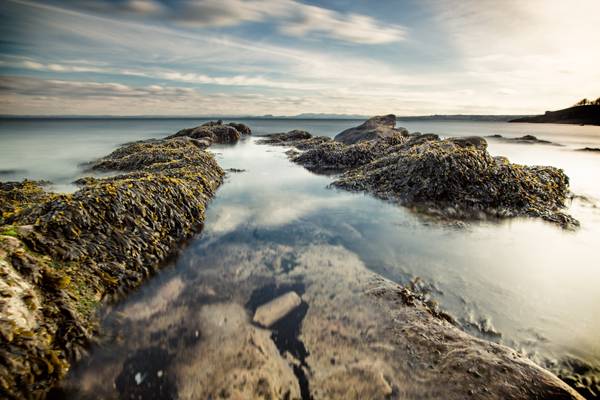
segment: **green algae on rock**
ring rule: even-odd
[[[569,179],[561,169],[547,166],[524,166],[511,163],[504,157],[493,157],[488,153],[486,140],[481,137],[464,137],[441,139],[435,134],[415,134],[395,133],[348,145],[337,141],[317,140],[305,132],[301,136],[293,131],[287,134],[279,134],[259,142],[264,144],[285,145],[304,151],[287,153],[292,161],[316,172],[335,171],[344,173],[331,185],[346,190],[367,192],[381,198],[398,202],[424,212],[445,218],[458,219],[493,217],[538,217],[566,228],[573,229],[580,223],[564,211],[569,194]],[[378,121],[374,117],[368,121]]]
[[[206,205],[221,183],[224,173],[211,154],[204,151],[205,146],[193,138],[173,138],[128,144],[92,164],[90,169],[119,171],[121,175],[105,178],[88,178],[78,181],[82,188],[71,194],[48,193],[36,182],[3,183],[0,189],[0,203],[4,225],[0,227],[0,288],[2,292],[0,330],[2,344],[0,352],[0,393],[7,398],[40,397],[67,372],[70,360],[78,359],[88,344],[95,326],[95,305],[103,299],[114,296],[138,285],[175,251],[180,243],[189,238],[202,227]]]

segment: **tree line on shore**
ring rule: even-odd
[[[579,106],[596,105],[600,105],[600,97],[595,100],[589,100],[586,98],[583,99],[576,103],[575,106]]]

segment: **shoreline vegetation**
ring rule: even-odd
[[[0,393],[7,398],[41,398],[66,375],[71,364],[84,358],[98,328],[96,310],[102,303],[116,300],[151,276],[187,240],[202,229],[205,209],[223,181],[225,173],[206,149],[213,143],[234,143],[252,132],[243,124],[215,122],[180,131],[164,139],[129,143],[87,166],[90,171],[114,171],[114,177],[78,179],[79,190],[68,195],[44,191],[44,183],[29,181],[0,183],[0,314]],[[506,158],[489,156],[485,139],[478,137],[441,139],[435,134],[418,134],[395,128],[396,118],[390,115],[374,118],[331,139],[297,131],[263,137],[264,144],[289,146],[291,160],[313,171],[342,173],[332,186],[348,190],[363,191],[450,220],[521,216],[538,217],[567,228],[576,228],[579,222],[563,212],[569,193],[567,176],[554,167],[526,167],[510,163]],[[464,398],[472,394],[482,398],[541,398],[578,399],[583,398],[559,378],[508,347],[478,339],[462,331],[414,286],[401,286],[370,273],[358,271],[360,282],[350,285],[377,315],[377,348],[354,343],[354,325],[340,326],[336,337],[325,337],[320,325],[308,326],[302,333],[309,352],[317,356],[310,383],[311,393],[343,395],[350,385],[359,388],[364,398],[386,398],[401,390],[428,397]],[[341,344],[365,357],[339,376],[328,375],[330,360],[318,360],[319,346]],[[280,380],[267,375],[245,383],[239,395],[277,398],[283,394]],[[291,368],[278,352],[258,352],[260,360],[278,367],[278,374]],[[294,382],[287,392],[290,398],[307,398],[308,382]],[[261,348],[273,348],[261,329],[248,327],[266,342]],[[415,373],[423,378],[421,383],[410,380]],[[376,354],[379,362],[368,359]],[[362,317],[374,318],[368,311]]]

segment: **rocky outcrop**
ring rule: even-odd
[[[207,141],[208,146],[212,143],[227,144],[235,143],[243,136],[251,134],[251,129],[246,125],[239,123],[230,123],[224,126],[223,121],[220,120],[216,121],[210,121],[198,127],[182,129],[173,135],[169,136],[167,139],[178,137],[187,137]]]
[[[578,151],[587,152],[596,152],[600,153],[600,148],[584,147],[586,148],[582,148],[576,150]]]
[[[304,152],[289,152],[291,160],[315,172],[336,171],[344,174],[331,184],[336,187],[354,191],[365,191],[385,199],[395,201],[423,212],[445,218],[455,219],[515,217],[519,216],[538,217],[566,228],[575,228],[579,222],[564,212],[569,193],[569,180],[562,170],[552,167],[535,166],[531,167],[513,164],[503,157],[492,157],[487,151],[487,143],[484,138],[475,136],[441,139],[435,134],[396,134],[383,138],[349,145],[336,141],[317,141],[304,133],[301,138],[294,135],[280,135],[275,144],[292,146]]]
[[[357,127],[350,128],[342,132],[335,136],[334,140],[346,144],[354,144],[359,142],[368,141],[399,135],[408,135],[408,131],[403,128],[395,128],[396,122],[396,117],[392,114],[382,116],[376,116],[369,119],[361,125]]]
[[[568,178],[561,169],[550,167],[530,167],[513,164],[504,158],[493,158],[486,150],[474,146],[462,147],[450,139],[428,142],[397,152],[368,164],[349,171],[332,185],[350,190],[366,191],[386,199],[397,200],[407,205],[435,208],[447,216],[470,217],[479,213],[495,217],[522,216],[539,217],[566,227],[577,226],[577,221],[563,212],[568,194]]]
[[[6,295],[0,302],[0,393],[2,398],[25,398],[42,396],[49,387],[63,376],[71,361],[80,358],[94,330],[96,305],[103,299],[114,296],[136,286],[155,271],[178,246],[202,227],[205,208],[220,184],[224,173],[210,153],[204,151],[205,144],[189,137],[176,138],[128,144],[92,164],[90,169],[115,172],[119,175],[106,178],[86,178],[78,181],[82,188],[71,194],[48,193],[36,182],[2,183],[0,187],[0,204],[3,219],[0,228],[0,287]]]

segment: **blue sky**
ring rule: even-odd
[[[528,114],[565,107],[584,97],[600,97],[600,1],[517,0],[323,1],[276,0],[120,0],[59,1],[3,0],[0,5],[0,114],[169,115],[292,115],[305,112],[414,115],[440,113]]]

